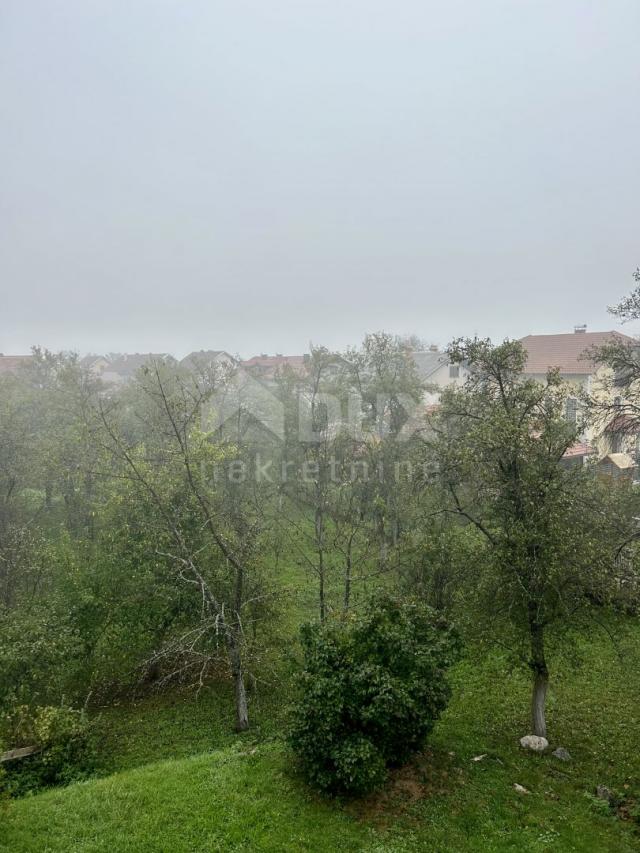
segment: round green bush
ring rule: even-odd
[[[450,689],[445,677],[446,669],[458,658],[459,636],[448,622],[422,603],[396,599],[388,595],[379,595],[371,600],[362,614],[332,619],[321,625],[305,626],[302,631],[304,668],[300,676],[300,697],[295,706],[289,740],[307,779],[313,786],[327,792],[359,795],[379,787],[385,780],[388,767],[404,763],[412,753],[419,749],[449,700]]]

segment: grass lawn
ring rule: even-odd
[[[597,637],[589,640],[590,662],[578,670],[556,660],[554,685],[548,708],[552,745],[563,745],[573,755],[570,763],[522,752],[516,741],[527,728],[528,682],[522,673],[509,674],[502,659],[488,655],[480,665],[465,661],[454,670],[455,698],[435,730],[424,753],[411,765],[394,772],[387,790],[359,802],[341,803],[317,797],[296,778],[285,747],[278,738],[285,696],[266,692],[254,706],[255,730],[243,736],[233,735],[229,689],[209,687],[197,701],[189,694],[159,697],[102,712],[99,723],[102,748],[101,773],[111,775],[14,801],[0,814],[0,849],[4,851],[141,851],[389,851],[640,851],[640,825],[611,813],[592,793],[600,783],[630,799],[640,796],[640,631],[626,639],[621,661],[609,642]],[[530,793],[517,793],[514,782],[524,786]]]

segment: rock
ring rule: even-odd
[[[612,792],[604,785],[598,785],[596,789],[596,796],[601,799],[610,803],[613,798]]]
[[[534,735],[528,735],[520,738],[520,743],[521,747],[527,749],[540,753],[544,752],[548,748],[549,744],[547,739],[543,737]]]
[[[566,762],[571,760],[571,755],[567,750],[562,747],[559,747],[553,751],[552,755],[558,759],[562,761]]]
[[[527,789],[523,786],[517,783],[514,783],[514,790],[520,794],[528,794],[530,793],[528,789]]]

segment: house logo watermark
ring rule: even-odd
[[[248,415],[270,433],[273,438],[283,442],[285,435],[285,406],[275,393],[267,386],[255,378],[247,371],[239,367],[226,383],[210,397],[202,413],[202,426],[205,431],[216,433],[226,428],[232,430],[235,423]]]
[[[238,369],[229,380],[208,399],[202,418],[202,428],[207,432],[226,435],[233,445],[234,436],[242,437],[250,421],[258,425],[267,434],[267,442],[274,450],[252,454],[250,458],[228,458],[214,465],[206,472],[208,480],[237,484],[248,482],[281,485],[290,482],[339,484],[343,483],[400,482],[430,474],[421,464],[389,459],[382,463],[373,451],[384,438],[400,443],[407,440],[426,425],[424,404],[407,395],[396,395],[391,399],[383,394],[366,397],[353,392],[341,396],[311,391],[302,385],[285,406],[276,389],[257,379],[246,370]],[[358,458],[342,458],[333,441],[345,438],[359,446]],[[287,447],[293,459],[281,453]]]
[[[380,439],[391,436],[399,442],[405,441],[425,426],[424,407],[410,395],[397,394],[392,398],[382,393],[365,400],[361,394],[353,391],[342,397],[328,393],[300,389],[296,396],[294,427],[298,442],[302,444],[316,444],[328,441],[340,433],[358,441],[365,441],[373,437]],[[240,367],[224,385],[209,398],[202,414],[202,426],[205,431],[215,433],[225,430],[232,432],[235,425],[248,418],[258,424],[279,442],[284,442],[287,428],[287,408],[273,388],[257,379]],[[401,428],[392,428],[393,418],[397,423],[400,410]],[[289,422],[293,413],[289,409]]]

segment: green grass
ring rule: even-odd
[[[152,694],[133,703],[123,703],[101,709],[94,714],[93,738],[97,745],[98,763],[97,772],[102,775],[169,758],[185,758],[229,746],[238,739],[234,729],[233,689],[229,682],[205,686],[198,694],[188,689],[162,694]],[[271,738],[281,730],[285,707],[275,690],[261,688],[251,698],[251,730],[244,736],[245,740],[256,742]]]
[[[247,750],[231,746],[212,754],[148,765],[85,784],[76,784],[64,790],[51,791],[13,805],[5,829],[0,831],[0,843],[6,851],[119,851],[173,851],[247,851],[348,850],[367,849],[362,846],[372,834],[332,806],[309,795],[302,787],[287,777],[281,750],[267,744]]]
[[[188,694],[157,697],[101,712],[99,725],[102,748],[102,772],[115,774],[11,802],[0,816],[0,850],[18,853],[49,851],[287,851],[538,851],[640,851],[639,826],[614,816],[591,794],[599,783],[629,797],[640,795],[640,630],[627,638],[623,662],[601,636],[582,641],[585,664],[576,671],[564,660],[554,660],[554,680],[549,702],[549,723],[552,745],[563,745],[574,756],[570,764],[520,751],[517,738],[527,730],[528,683],[524,673],[509,673],[502,659],[490,654],[479,665],[466,660],[454,670],[454,699],[431,737],[427,750],[410,766],[394,773],[388,789],[375,797],[347,804],[320,798],[309,791],[294,774],[289,754],[277,737],[287,696],[281,689],[265,693],[254,708],[255,730],[240,737],[232,733],[230,693],[226,687],[204,690],[198,700]],[[513,783],[524,785],[530,794],[517,794]],[[486,752],[483,761],[470,760]]]

